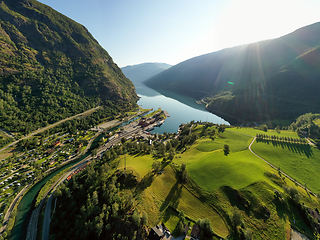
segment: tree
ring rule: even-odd
[[[267,132],[268,130],[268,128],[266,124],[261,124],[259,127],[260,130]]]
[[[181,175],[182,182],[185,183],[188,181],[189,177],[187,170],[188,169],[184,169],[184,170]]]
[[[227,156],[230,152],[229,146],[230,145],[226,144],[225,143],[224,148],[223,150],[225,155]]]
[[[297,189],[293,187],[285,187],[284,189],[286,193],[290,196],[290,198],[296,202],[300,201],[299,200],[299,194]]]
[[[135,210],[132,216],[133,223],[138,227],[139,227],[141,220],[140,215],[137,210]]]
[[[95,157],[97,154],[97,149],[93,149],[91,153],[91,157],[94,158],[95,158]]]
[[[206,219],[198,219],[196,223],[200,227],[201,231],[201,237],[205,238],[203,239],[210,238],[214,235],[214,233],[209,219],[205,218]]]
[[[236,208],[233,209],[233,210],[231,219],[233,224],[236,229],[241,223],[241,215],[240,211]]]
[[[189,177],[186,167],[186,164],[182,163],[180,169],[181,179],[183,183],[186,183],[188,181]]]
[[[220,124],[218,128],[218,132],[221,133],[223,133],[225,130],[226,126],[221,124]]]
[[[179,219],[182,223],[184,225],[186,221],[185,219],[185,215],[183,211],[181,210],[179,213]]]
[[[155,173],[159,172],[159,171],[161,167],[161,163],[158,161],[154,161],[152,165],[152,169],[153,168]]]
[[[148,214],[144,211],[142,212],[141,223],[143,226],[148,224]]]

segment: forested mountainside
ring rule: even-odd
[[[171,65],[164,63],[141,63],[143,64],[132,65],[126,66],[122,68],[121,69],[126,76],[128,78],[134,83],[142,82],[155,75],[171,67]]]
[[[115,64],[110,56],[93,37],[86,28],[49,7],[35,0],[3,0],[0,4],[0,46],[1,50],[0,67],[0,128],[15,132],[26,133],[38,128],[99,105],[104,106],[106,110],[113,114],[122,110],[134,107],[138,98],[133,85],[131,81],[125,77],[120,68]]]
[[[232,123],[247,121],[254,121],[283,120],[291,121],[300,115],[309,112],[318,112],[320,101],[318,95],[320,88],[320,59],[319,55],[320,37],[320,23],[316,23],[297,30],[294,32],[279,38],[231,48],[193,58],[183,62],[147,80],[145,84],[159,91],[163,89],[194,97],[199,100],[204,98],[208,110],[223,116]]]

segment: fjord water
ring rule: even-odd
[[[220,124],[225,124],[229,125],[229,123],[223,119],[205,110],[205,106],[197,104],[195,99],[184,96],[170,92],[162,91],[162,94],[140,83],[135,85],[137,94],[139,95],[140,99],[137,104],[144,108],[152,108],[155,110],[159,108],[169,113],[170,117],[166,119],[165,123],[160,127],[155,128],[152,132],[161,134],[164,132],[172,133],[177,132],[178,128],[181,123],[187,123],[193,120],[202,122],[207,121]]]

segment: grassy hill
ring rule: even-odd
[[[118,111],[121,109],[130,108],[136,104],[137,97],[133,84],[124,75],[120,69],[113,61],[110,55],[99,45],[86,28],[49,7],[34,0],[5,0],[0,2],[0,46],[1,50],[0,71],[0,127],[13,132],[26,133],[69,116],[73,115],[102,104],[106,109]]]
[[[150,155],[137,155],[127,156],[127,170],[138,176],[138,181],[149,179],[147,186],[140,194],[139,209],[146,211],[149,216],[150,225],[154,225],[161,221],[174,233],[179,222],[178,212],[182,210],[189,219],[195,221],[199,218],[209,218],[215,233],[222,238],[228,236],[232,239],[239,239],[233,234],[232,217],[236,208],[240,211],[243,231],[250,229],[253,235],[253,239],[287,239],[290,235],[291,225],[308,235],[313,236],[312,231],[304,219],[295,203],[288,198],[284,187],[289,188],[297,188],[301,203],[313,208],[319,207],[319,200],[306,193],[304,189],[296,187],[290,180],[280,177],[277,171],[251,153],[248,149],[249,144],[257,133],[264,133],[263,131],[251,128],[228,128],[222,133],[217,133],[214,139],[203,136],[181,153],[177,154],[170,165],[163,165],[163,174],[153,176],[151,172],[153,163],[156,159]],[[264,157],[272,163],[281,162],[281,169],[301,182],[306,181],[311,183],[306,185],[316,192],[318,187],[316,183],[316,174],[312,174],[313,181],[302,171],[298,171],[298,169],[312,169],[316,172],[319,167],[317,149],[312,147],[313,155],[308,159],[308,163],[301,164],[292,171],[294,164],[304,158],[301,153],[290,147],[286,150],[278,146],[260,142],[254,144],[252,148],[255,152]],[[178,174],[181,163],[186,164],[190,179],[186,185],[180,182]],[[269,136],[277,134],[282,137],[298,138],[297,133],[286,131],[277,132],[271,130],[265,133]],[[203,126],[192,127],[192,132],[201,137]],[[229,145],[230,153],[225,156],[223,149],[225,144]],[[276,200],[275,191],[279,191],[284,200]],[[124,157],[118,165],[120,169],[124,169]],[[266,219],[264,210],[269,213],[270,217]],[[215,126],[207,128],[208,133],[216,127]]]
[[[166,90],[190,96],[200,100],[204,98],[208,110],[227,119],[231,124],[246,121],[263,121],[284,120],[291,122],[297,117],[307,112],[316,112],[320,103],[317,94],[320,88],[318,79],[320,75],[319,68],[320,23],[316,23],[297,30],[285,36],[279,38],[226,49],[193,58],[178,64],[146,81],[146,85],[159,91]]]
[[[248,147],[256,134],[277,135],[283,140],[263,141],[256,142],[252,147],[255,152],[274,164],[281,161],[281,170],[294,177],[302,183],[307,181],[307,186],[313,191],[317,191],[316,172],[320,166],[317,160],[319,150],[312,146],[290,142],[292,138],[298,138],[298,134],[291,131],[270,131],[266,132],[257,129],[220,126],[209,123],[204,124],[192,122],[181,127],[180,135],[176,139],[174,134],[159,135],[157,139],[153,138],[153,144],[149,145],[147,140],[137,139],[128,140],[104,153],[103,157],[91,162],[84,171],[76,175],[67,183],[59,188],[56,195],[57,199],[56,213],[52,220],[51,232],[60,239],[69,237],[73,234],[86,239],[93,235],[98,239],[128,237],[129,240],[135,236],[146,237],[146,226],[150,228],[161,222],[176,236],[182,235],[183,222],[191,227],[196,223],[208,222],[212,232],[202,239],[289,239],[291,229],[296,229],[312,239],[316,239],[316,232],[314,228],[318,223],[308,214],[308,209],[319,209],[320,205],[319,199],[284,176],[250,151]],[[306,160],[303,151],[296,151],[305,147],[312,153]],[[225,145],[229,146],[229,153],[224,152]],[[312,176],[308,176],[303,169],[308,169]],[[302,172],[292,166],[297,163]],[[280,141],[287,148],[282,149]],[[206,228],[202,224],[202,230]],[[81,228],[76,226],[86,226]]]

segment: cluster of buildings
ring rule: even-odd
[[[165,227],[160,224],[152,228],[151,229],[149,233],[148,238],[150,240],[172,240],[173,238],[169,230]],[[192,240],[199,240],[200,238],[200,227],[196,224],[193,225],[191,232],[191,236],[187,236],[188,230],[189,230],[189,226],[186,224],[184,228],[184,236]]]
[[[147,118],[142,118],[142,119],[139,123],[139,125],[147,131],[149,131],[153,130],[154,127],[161,126],[165,121],[161,115],[163,114],[165,117],[169,117],[169,115],[166,111],[162,111],[155,114],[155,115],[146,119]]]
[[[84,170],[90,163],[91,162],[87,162],[85,165],[80,168],[79,168],[72,173],[67,177],[67,180],[70,181],[73,175],[74,175]]]

